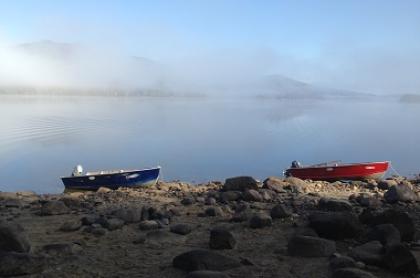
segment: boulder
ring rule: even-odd
[[[72,208],[80,208],[81,206],[81,199],[78,197],[73,196],[69,195],[61,198],[60,199],[67,207]]]
[[[309,226],[315,230],[320,237],[339,240],[340,239],[353,238],[359,235],[362,229],[361,224],[358,219],[354,214],[346,212],[317,212],[309,215]]]
[[[382,204],[381,199],[376,196],[374,196],[364,193],[360,193],[362,194],[359,194],[354,198],[355,200],[360,206],[364,207],[373,208],[377,208],[381,206]]]
[[[230,276],[226,274],[221,272],[213,271],[202,270],[200,271],[194,271],[187,274],[186,278],[229,278]]]
[[[159,228],[159,223],[153,220],[144,220],[139,223],[139,226],[140,230],[146,231],[149,230],[155,230]]]
[[[209,197],[205,199],[205,205],[215,205],[217,203],[216,199],[212,197]]]
[[[186,197],[182,199],[181,202],[182,205],[187,206],[191,205],[195,203],[195,199],[191,197]]]
[[[383,190],[387,190],[393,186],[397,186],[398,184],[398,182],[394,180],[390,180],[386,179],[387,180],[383,180],[378,183],[378,188]]]
[[[259,214],[255,214],[250,218],[249,222],[249,226],[254,229],[258,228],[262,228],[273,225],[272,224],[272,219],[269,215],[261,213],[257,213]]]
[[[327,198],[322,198],[319,200],[318,207],[320,210],[331,211],[352,211],[352,206],[348,201],[335,199]]]
[[[288,183],[281,178],[274,177],[270,177],[263,181],[263,188],[265,188],[273,191],[277,193],[284,193],[286,192],[284,188],[285,187],[289,185],[289,183]]]
[[[336,245],[334,241],[332,241],[316,237],[308,236],[298,235],[291,238],[288,243],[288,253],[293,256],[312,257],[327,257],[333,254],[336,250]]]
[[[70,220],[65,222],[60,226],[59,230],[65,232],[70,232],[79,230],[82,225],[82,223],[81,221],[77,219],[78,220]]]
[[[43,257],[37,256],[27,253],[23,253],[9,252],[5,253],[0,251],[0,277],[11,277],[31,274],[35,274],[41,272],[45,267],[45,260]]]
[[[0,221],[0,252],[19,252],[23,253],[25,252],[29,252],[31,248],[28,238],[23,228],[18,224],[12,222]]]
[[[118,218],[106,218],[101,224],[102,226],[110,231],[116,230],[122,228],[124,225],[124,221]]]
[[[241,200],[242,198],[242,193],[238,191],[228,191],[224,192],[221,192],[220,197],[221,201],[225,202],[236,201]]]
[[[332,278],[375,278],[378,277],[366,271],[356,268],[340,268],[333,272]]]
[[[280,204],[276,204],[270,211],[270,214],[273,219],[278,219],[287,218],[291,216],[291,212],[286,209],[284,205]]]
[[[284,180],[288,183],[288,186],[285,188],[288,189],[293,193],[305,193],[305,191],[308,185],[305,181],[295,177],[289,177]]]
[[[142,219],[142,210],[141,208],[133,207],[130,207],[126,208],[121,208],[116,211],[115,211],[114,215],[118,218],[122,219],[125,223],[136,223],[141,221]]]
[[[249,189],[248,190],[247,189],[243,195],[243,200],[250,202],[261,202],[263,201],[263,197],[262,196],[257,190]]]
[[[414,202],[418,200],[418,198],[415,192],[407,185],[403,184],[401,184],[394,186],[390,187],[388,191],[384,194],[384,198],[388,203],[392,204],[398,202]]]
[[[211,251],[207,250],[202,250],[198,249],[183,253],[177,256],[173,260],[173,267],[184,270],[189,272],[194,271],[201,270],[205,270],[222,271],[242,266],[239,261],[231,257]]]
[[[192,229],[191,225],[182,223],[178,223],[180,224],[171,225],[170,227],[170,231],[173,233],[181,235],[186,235],[190,233],[191,233]]]
[[[214,217],[215,216],[223,216],[223,210],[219,207],[209,207],[208,209],[207,207],[204,213],[206,216]]]
[[[333,269],[345,268],[349,268],[356,267],[356,261],[352,258],[348,256],[337,256],[339,257],[334,257],[330,259],[330,267]]]
[[[70,209],[61,201],[48,201],[42,205],[40,213],[42,214],[40,215],[55,215],[66,214],[70,212]]]
[[[209,247],[212,249],[232,249],[236,246],[236,241],[234,237],[230,231],[225,229],[219,228],[215,228],[211,230],[210,235]]]
[[[375,265],[379,266],[382,265],[382,261],[384,254],[385,250],[381,243],[378,241],[372,241],[356,247],[352,249],[349,255],[351,257],[358,261],[361,261],[367,264],[371,265]]]
[[[98,222],[99,218],[97,215],[88,215],[84,216],[81,220],[82,225],[87,225],[85,226],[91,225]]]
[[[370,229],[367,235],[368,240],[373,241],[377,240],[377,241],[381,242],[382,245],[387,246],[398,244],[401,242],[401,236],[399,231],[394,225],[390,224],[379,224],[381,225],[377,225]]]
[[[275,199],[276,197],[276,192],[273,191],[268,189],[260,189],[260,191],[259,191],[262,197],[262,200],[265,202],[269,202]]]
[[[95,192],[98,193],[103,194],[108,193],[113,191],[112,189],[105,187],[101,187]]]
[[[230,220],[232,222],[244,222],[250,220],[254,215],[254,213],[250,210],[245,210],[247,211],[235,212]]]
[[[252,189],[257,190],[258,188],[258,181],[257,181],[253,178],[249,176],[242,176],[238,177],[227,178],[222,188],[223,191],[242,191],[242,192],[248,189]]]
[[[46,254],[51,257],[69,256],[78,254],[82,251],[82,247],[78,244],[70,243],[56,243],[54,244],[49,244],[42,247],[42,250],[44,254]]]
[[[411,274],[415,274],[419,272],[419,267],[417,261],[415,257],[407,247],[401,244],[397,244],[387,248],[383,260],[383,265],[387,268],[394,272],[398,273]]]
[[[366,224],[373,225],[371,226],[382,224],[392,224],[399,230],[401,237],[401,241],[411,241],[415,239],[416,228],[413,221],[409,215],[405,212],[399,211],[395,209],[389,209],[377,214],[375,214],[368,210],[364,211],[359,217],[362,222]]]

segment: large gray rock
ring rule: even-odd
[[[399,231],[394,225],[390,224],[381,224],[371,228],[367,234],[367,238],[371,241],[376,241],[374,240],[380,241],[382,245],[387,246],[398,244],[401,242],[401,236]]]
[[[407,247],[401,244],[397,244],[387,248],[386,252],[383,259],[383,265],[387,268],[394,272],[398,273],[411,274],[415,274],[419,272],[419,267],[417,261],[415,257]]]
[[[352,211],[352,206],[348,201],[335,199],[329,198],[322,198],[319,200],[318,207],[320,210],[333,211]]]
[[[121,219],[126,223],[136,223],[141,221],[142,219],[142,210],[141,208],[133,207],[129,207],[127,208],[121,208],[116,211],[114,213],[116,217]]]
[[[78,244],[70,243],[54,243],[56,244],[52,244],[44,245],[42,248],[43,253],[50,257],[59,257],[75,255],[81,252],[82,251],[82,247]]]
[[[254,189],[254,190],[258,189],[258,181],[257,181],[253,178],[249,176],[241,176],[239,177],[234,177],[226,179],[225,183],[222,188],[225,191],[244,191],[248,189]]]
[[[284,187],[289,186],[289,183],[285,181],[281,178],[274,177],[270,177],[263,181],[263,188],[265,188],[273,191],[277,193],[284,193],[286,192],[284,188]]]
[[[383,180],[378,183],[378,188],[382,189],[383,190],[387,190],[393,186],[397,186],[398,184],[398,182],[394,180],[390,180],[386,179],[388,180]]]
[[[417,194],[413,192],[410,187],[404,184],[400,184],[396,186],[392,186],[384,195],[384,199],[389,203],[404,202],[414,202],[418,200]]]
[[[0,221],[0,252],[29,252],[31,248],[28,238],[22,227],[18,224],[12,222]]]
[[[288,186],[285,188],[291,190],[291,192],[296,193],[304,193],[308,185],[305,181],[295,177],[289,177],[284,180],[288,183]]]
[[[273,225],[272,224],[272,218],[268,215],[261,213],[257,213],[259,214],[255,214],[250,218],[249,222],[249,226],[254,229],[258,228],[262,228]]]
[[[340,268],[333,272],[332,278],[375,278],[378,277],[366,271],[360,269],[354,268]]]
[[[157,221],[153,220],[144,220],[139,223],[139,226],[140,230],[146,231],[149,230],[154,230],[159,229],[159,223]]]
[[[377,196],[372,195],[365,193],[361,193],[354,197],[355,200],[360,206],[374,209],[380,207],[382,204],[381,199]]]
[[[392,224],[399,230],[401,237],[401,241],[411,241],[415,239],[416,229],[413,221],[409,215],[405,212],[399,211],[395,209],[389,209],[385,211],[377,214],[375,214],[369,211],[364,211],[359,217],[363,223],[374,226],[381,224]]]
[[[80,229],[82,225],[82,222],[78,219],[74,220],[70,220],[63,223],[59,229],[60,231],[69,232],[76,231]]]
[[[278,219],[287,218],[291,216],[291,212],[287,209],[286,209],[284,205],[280,204],[277,204],[271,209],[270,214],[273,219]]]
[[[309,215],[309,226],[315,230],[319,236],[331,239],[338,239],[353,238],[359,235],[362,229],[361,224],[358,219],[354,214],[346,212],[317,212]]]
[[[293,256],[312,257],[326,257],[332,255],[336,250],[336,245],[334,241],[332,241],[316,237],[298,235],[291,238],[288,243],[288,253]]]
[[[192,197],[186,197],[181,200],[181,204],[186,205],[184,206],[188,206],[191,205],[195,203],[195,199]]]
[[[184,253],[177,256],[173,259],[173,267],[181,269],[190,272],[200,270],[207,270],[222,271],[242,266],[239,261],[231,257],[226,256],[212,251],[204,250],[193,250]]]
[[[228,191],[224,192],[221,192],[220,196],[220,200],[224,202],[228,202],[241,200],[242,198],[242,193],[238,191]]]
[[[245,190],[245,193],[243,194],[243,198],[245,201],[254,202],[261,202],[263,201],[263,197],[262,196],[257,190],[249,189],[250,190]]]
[[[223,210],[219,207],[208,207],[210,208],[206,208],[205,213],[204,211],[205,216],[215,217],[216,216],[223,216]]]
[[[124,225],[124,221],[118,218],[105,218],[104,221],[102,221],[101,225],[105,228],[109,230],[110,231],[116,230],[122,228]]]
[[[229,231],[225,229],[219,228],[215,228],[211,230],[210,234],[209,247],[212,249],[232,249],[236,246],[236,241],[232,233]]]
[[[353,258],[358,261],[361,261],[367,264],[380,266],[382,263],[383,258],[385,250],[381,243],[378,241],[372,241],[367,243],[354,248],[353,248],[349,254],[349,256]]]
[[[45,258],[37,256],[27,253],[22,253],[8,252],[6,253],[0,252],[0,276],[3,277],[22,276],[20,275],[35,274],[41,272],[45,267]]]
[[[180,224],[171,225],[170,227],[170,231],[173,233],[181,235],[186,235],[190,233],[191,233],[192,229],[191,225],[182,223],[178,223]]]
[[[70,209],[61,201],[48,201],[42,205],[41,210],[41,215],[55,215],[66,214],[70,212]]]
[[[339,255],[341,256],[333,257],[330,260],[330,267],[333,269],[345,268],[349,268],[356,267],[356,261],[352,258],[348,256],[343,256]]]

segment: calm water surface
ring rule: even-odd
[[[139,168],[162,165],[162,177],[167,180],[175,179],[198,182],[210,180],[221,180],[227,177],[246,174],[261,179],[273,175],[281,175],[283,169],[287,168],[292,160],[299,160],[305,164],[339,159],[347,162],[391,160],[395,169],[402,174],[408,175],[420,172],[420,131],[418,124],[420,117],[420,106],[404,104],[389,100],[373,101],[347,100],[305,101],[209,99],[112,97],[74,97],[0,96],[0,191],[31,190],[39,192],[60,192],[64,189],[58,177],[69,175],[76,164],[82,164],[86,170],[107,169]]]

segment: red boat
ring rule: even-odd
[[[293,161],[291,167],[284,172],[285,176],[290,177],[296,177],[302,179],[320,180],[327,181],[350,180],[367,180],[369,179],[380,180],[384,175],[388,169],[390,161],[376,162],[368,162],[360,163],[342,164],[338,161],[334,161],[330,162],[307,166],[301,166],[299,162]]]

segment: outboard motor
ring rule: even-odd
[[[74,169],[72,173],[72,176],[79,176],[83,175],[83,167],[81,165],[77,165]]]
[[[301,163],[298,161],[293,161],[291,167],[292,168],[301,168]]]

